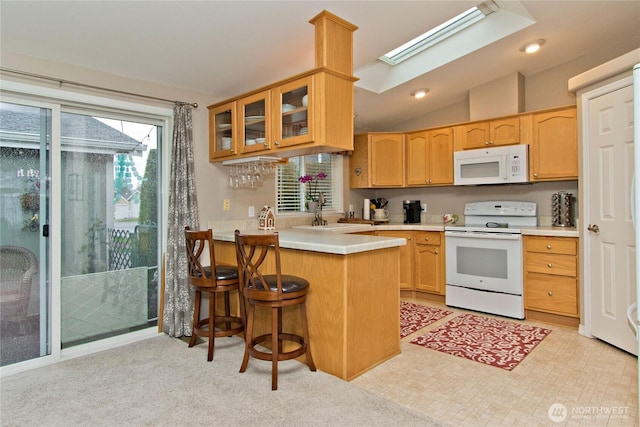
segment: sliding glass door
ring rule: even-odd
[[[35,106],[1,102],[0,109],[0,367],[44,356],[51,353],[50,340],[49,304],[50,298],[48,226],[50,222],[49,148],[51,144],[51,109]]]
[[[155,326],[158,320],[158,296],[162,237],[160,223],[162,170],[161,153],[164,119],[125,112],[74,107],[54,103],[50,109],[33,100],[3,97],[0,107],[0,275],[0,367],[60,352],[65,349]]]
[[[161,127],[154,124],[111,118],[73,110],[61,112],[62,151],[61,156],[62,195],[61,278],[61,345],[65,348],[157,325],[157,306],[159,265],[159,198],[158,140],[161,136]]]

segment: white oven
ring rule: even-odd
[[[523,286],[522,241],[521,226],[533,226],[537,224],[535,203],[517,202],[478,202],[465,205],[465,226],[445,226],[446,264],[446,304],[451,306],[501,315],[520,319],[524,319]]]

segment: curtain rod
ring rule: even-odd
[[[158,101],[167,102],[184,105],[190,105],[194,108],[198,108],[198,104],[181,101],[173,100],[145,95],[97,86],[82,83],[48,76],[17,70],[0,67],[0,71],[25,76],[41,79],[57,82],[61,85],[66,84],[80,87],[93,89],[115,93],[149,99]]]

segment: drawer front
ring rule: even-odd
[[[537,237],[525,236],[525,251],[541,253],[549,253],[571,255],[577,255],[577,239],[571,238],[559,238]]]
[[[555,277],[551,279],[547,276],[532,274],[525,275],[525,308],[535,310],[540,310],[553,313],[575,317],[579,315],[577,292],[577,279],[565,277]]]
[[[534,254],[527,254],[526,261],[526,271],[545,274],[577,277],[577,258],[574,256],[565,255],[543,254],[536,253]]]
[[[441,232],[416,232],[416,244],[423,245],[441,245]]]

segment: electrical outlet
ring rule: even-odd
[[[254,206],[249,206],[248,211],[248,215],[250,218],[255,217],[255,210]]]
[[[426,213],[427,211],[427,205],[426,203],[422,203],[421,205],[421,209],[423,213]]]
[[[229,211],[230,209],[230,199],[224,199],[223,206],[223,210],[225,211]]]

